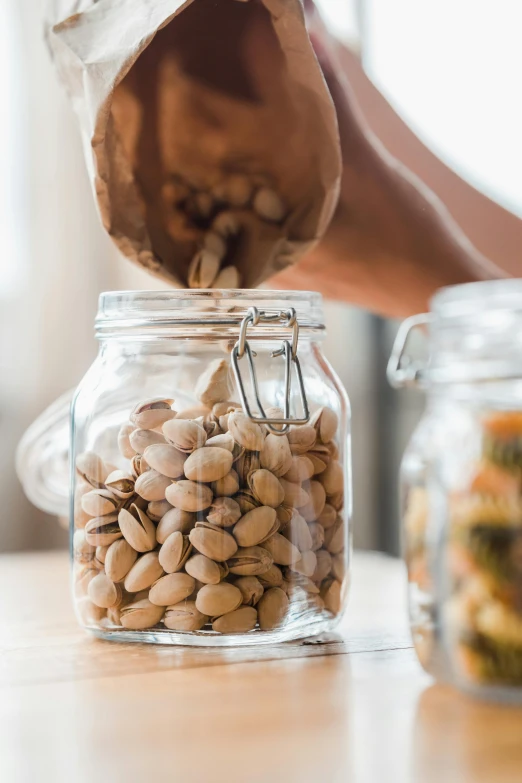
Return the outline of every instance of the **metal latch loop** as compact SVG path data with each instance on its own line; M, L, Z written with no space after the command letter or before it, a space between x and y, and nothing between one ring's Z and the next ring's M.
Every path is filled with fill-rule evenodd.
M403 321L398 330L387 367L387 377L391 386L395 388L408 387L413 388L424 387L426 382L426 366L412 360L407 354L407 347L412 331L431 322L431 314L424 313L409 317Z

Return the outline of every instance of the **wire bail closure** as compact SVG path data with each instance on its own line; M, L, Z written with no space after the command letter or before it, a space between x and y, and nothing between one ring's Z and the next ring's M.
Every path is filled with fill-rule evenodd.
M388 381L393 388L424 388L426 384L427 367L413 361L406 351L411 334L416 329L428 325L431 321L431 314L425 313L409 317L403 321L398 330L387 367L387 375Z
M255 307L250 307L240 326L239 338L232 351L232 366L239 391L243 410L250 420L259 424L266 424L272 433L278 435L283 435L290 429L290 425L302 425L308 423L310 416L300 363L297 354L299 331L299 326L294 308L272 314L260 311ZM256 326L262 323L273 324L280 323L286 327L292 328L292 341L284 340L280 348L273 350L271 354L273 358L283 356L285 361L284 414L282 418L268 418L261 402L254 360L255 354L246 338L249 325ZM248 400L238 361L247 355L250 377L257 407L262 416L253 416ZM303 414L303 418L290 418L290 401L292 365L295 366Z

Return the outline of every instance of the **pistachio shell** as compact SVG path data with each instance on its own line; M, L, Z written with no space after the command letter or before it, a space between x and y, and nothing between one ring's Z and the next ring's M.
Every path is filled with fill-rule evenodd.
M301 426L295 426L291 427L287 434L287 436L292 454L297 455L303 454L309 450L314 446L316 439L316 431L311 425L303 425Z
M345 528L342 517L338 517L334 525L325 531L324 544L325 546L332 555L338 554L344 550L345 546Z
M293 482L287 481L281 477L280 482L284 491L284 504L298 508L305 506L309 502L309 498L308 494L300 485Z
M172 410L171 406L174 400L166 398L154 398L137 404L130 415L130 419L136 428L152 430L162 426L164 422L175 417L177 413Z
M146 461L142 455L135 454L131 461L131 474L135 481L137 480L139 476L149 470L149 467Z
M240 287L241 278L239 272L236 267L229 265L222 268L215 279L212 284L212 288L221 289L236 289Z
M187 459L187 455L177 450L173 445L166 444L156 444L148 446L145 450L144 455L147 462L153 470L164 476L174 479L182 477L184 473L184 469Z
M105 571L108 577L114 582L119 582L124 579L137 559L137 551L123 538L113 542L109 547L105 559Z
M332 559L332 574L338 581L342 582L345 576L346 572L346 559L344 553L335 554Z
M333 560L331 554L325 549L319 549L316 553L317 562L315 570L311 578L316 582L322 582L327 577L331 570L333 565Z
M286 569L285 576L288 583L293 587L299 587L309 594L318 595L320 591L318 585L313 582L310 578L296 571Z
M313 480L306 483L306 490L309 496L309 502L300 508L300 512L307 522L313 522L319 517L325 507L326 499L326 493L322 484L319 481Z
M277 532L270 538L263 542L263 546L269 553L277 565L290 565L297 562L300 558L301 554L297 548L286 538Z
M192 547L188 538L178 531L170 534L161 547L159 551L159 561L163 569L167 573L173 573L181 570L190 554ZM166 603L178 603L175 599Z
M92 560L94 556L96 545L94 545L87 540L85 529L83 529L74 531L73 542L74 559L78 562L88 562Z
M108 490L94 489L82 496L81 501L81 505L83 510L92 517L103 516L113 513L117 510L120 503L118 499Z
M190 420L198 419L198 417L207 416L210 412L210 407L203 405L199 405L184 409L176 414L176 419L192 419ZM196 423L200 423L199 421Z
M164 544L168 536L177 531L183 534L188 534L194 526L196 521L196 517L194 513L181 510L177 508L171 508L161 519L156 529L156 537L159 544Z
M100 607L107 608L115 606L120 602L122 597L121 588L117 585L105 574L100 573L89 582L87 593L90 599L93 603Z
M339 613L341 606L341 583L334 579L328 580L321 586L320 594L325 604L325 608L334 614Z
M217 527L205 522L197 522L195 527L189 534L190 541L198 552L205 555L212 560L222 562L227 560L234 555L237 550L237 545L236 541L232 535L221 528Z
M334 525L337 518L337 512L335 508L330 504L326 503L322 511L318 517L317 520L322 526L324 529L328 529Z
M315 552L311 550L302 552L299 560L295 563L291 564L290 568L295 571L307 577L311 577L315 570L317 563L317 558Z
M148 588L164 574L163 570L159 561L158 552L148 552L139 557L126 576L124 582L125 589L129 592L134 593Z
M337 512L341 511L344 505L344 491L340 491L327 497L328 501L333 507Z
M232 380L229 362L224 359L220 358L213 360L199 378L196 384L195 393L196 398L206 405L211 406L218 402L229 400L232 393Z
M206 249L202 249L195 254L189 266L187 276L188 286L191 288L210 288L219 270L220 260L219 256Z
M108 546L99 546L96 548L95 559L97 564L104 565L106 560L107 553L109 548Z
M223 478L231 470L232 464L232 453L224 448L206 446L196 450L187 458L184 467L185 476L190 480L204 482L213 482Z
M224 564L219 563L214 561L202 554L195 554L185 562L185 569L187 573L203 584L217 584L228 575L228 567Z
M170 479L155 470L148 470L144 473L141 473L137 479L135 485L135 492L141 496L144 500L151 501L156 501L165 499L166 490L171 484Z
M139 552L146 552L154 549L156 542L156 528L145 512L135 504L132 504L129 509L121 509L118 516L118 520L121 532L132 548Z
M208 616L203 614L198 610L194 601L185 600L180 603L168 606L163 620L165 627L171 630L182 631L196 631L201 629L208 621Z
M277 565L273 564L270 569L258 577L259 580L262 586L268 588L273 587L277 587L281 585L283 581L283 575L281 569Z
M118 518L116 514L111 514L101 517L97 517L89 520L84 529L85 537L86 542L94 546L107 546L123 536L122 532L118 523Z
M204 585L198 592L196 598L196 608L203 614L213 617L218 617L236 609L242 604L242 596L240 590L232 584L226 582L222 582L216 585L212 584Z
M291 520L295 510L290 506L283 503L276 509L276 513L280 524L281 529L285 528L286 526Z
M265 434L261 426L252 421L241 411L236 410L229 415L228 420L228 430L234 438L234 440L250 451L261 451L265 438Z
M332 460L324 471L320 475L318 479L322 484L327 495L333 495L339 492L342 492L344 485L344 476L341 464L337 460Z
M120 453L124 458L131 459L135 453L130 443L129 437L131 433L136 427L130 422L126 422L121 425L118 436L118 446Z
M280 419L284 418L284 411L279 407L270 407L265 409L266 418L271 419ZM265 424L266 431L269 433L273 431L274 429L280 431L284 428L285 425L270 424Z
M107 489L116 497L123 500L129 499L134 493L135 479L122 471L117 470L110 473L105 482Z
M173 508L169 502L165 499L158 501L152 501L148 503L147 510L147 514L151 520L155 522L159 522L165 515L169 511Z
M261 630L271 630L281 625L287 613L289 605L288 597L284 591L278 587L273 587L266 591L261 598L257 605L259 626Z
M250 606L241 606L235 610L216 618L212 624L213 631L226 634L241 633L245 633L253 629L257 622L257 613L256 609Z
M234 455L235 445L235 441L230 433L226 432L226 433L219 434L212 437L207 440L206 445L210 447L218 447L223 448L229 451Z
M240 483L243 485L247 484L249 475L260 468L260 452L244 450L243 454L235 461L235 469L238 475Z
M254 496L262 505L271 507L275 509L283 502L285 495L284 489L276 476L266 469L260 469L252 471L248 476L248 485Z
M332 440L336 433L338 425L338 418L336 413L327 407L323 407L314 413L310 421L310 425L314 427L320 440L324 443L328 443Z
M284 534L301 552L312 549L312 536L309 528L305 520L298 512L294 511L292 518L284 530Z
M173 506L182 510L194 512L201 511L209 507L212 501L213 495L212 490L204 484L186 480L181 480L172 482L166 491L166 498Z
M314 469L314 476L321 474L325 470L329 460L325 461L322 456L316 452L309 451L306 456L313 463Z
M270 569L273 564L273 558L267 550L259 546L254 546L245 548L239 548L234 556L228 559L228 564L230 573L242 576L254 576L265 573Z
M271 188L267 187L262 187L257 190L253 200L253 210L264 220L278 223L284 220L287 213L287 209L283 201L277 192Z
M203 426L194 421L176 418L167 422L163 426L163 434L168 443L172 445L179 451L185 453L190 453L204 446L207 440L207 434Z
M219 201L237 208L246 206L249 202L252 195L253 185L251 181L247 176L240 174L232 174L213 188L212 191L215 198Z
M80 598L76 603L76 610L80 619L81 623L87 627L94 627L99 626L101 620L106 616L106 609L96 606L88 597Z
M207 513L207 521L216 526L221 527L229 527L235 524L241 518L241 511L237 502L233 499L229 497L215 497Z
M120 616L121 625L125 628L135 630L145 629L152 627L161 621L164 613L164 607L157 607L146 598L126 605L121 609Z
M154 604L160 606L167 606L178 603L187 598L193 591L195 587L195 580L189 575L182 573L169 573L155 582L150 589L149 594L149 601Z
M292 463L292 455L288 439L286 435L278 436L270 432L266 437L260 455L260 463L262 467L271 471L275 476L280 477L286 473L290 468Z
M261 504L257 501L250 490L244 489L236 494L235 499L239 506L242 513L246 513L256 508Z
M103 489L105 479L110 472L103 461L98 455L91 451L87 451L78 455L76 459L76 472L80 477L94 488Z
M212 482L211 487L216 496L229 497L237 493L239 489L239 481L237 472L232 468L224 477L216 481Z
M153 430L143 429L136 429L130 434L129 439L130 443L135 453L144 454L145 451L149 446L165 444L166 441L162 434Z
M240 591L242 595L242 603L246 605L255 606L263 594L264 588L259 579L254 576L243 576L236 579L234 583L235 585Z
M284 474L283 478L288 481L292 481L296 483L302 483L302 482L310 479L314 474L314 465L307 455L297 455L292 457L292 463L290 469Z
M83 570L76 575L74 586L74 591L75 597L80 598L86 596L89 584L92 579L100 573L97 569L88 566L81 569Z
M275 509L268 506L261 506L244 515L235 525L233 531L233 535L240 546L245 547L254 546L261 543L275 533L280 528Z

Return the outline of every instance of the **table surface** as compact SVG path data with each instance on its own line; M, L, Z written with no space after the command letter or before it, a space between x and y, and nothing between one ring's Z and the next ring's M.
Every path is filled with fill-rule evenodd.
M62 783L174 780L178 783L294 783L348 783L520 783L522 779L522 710L479 702L430 681L417 664L407 629L403 567L397 560L376 554L359 554L355 557L349 609L340 635L322 643L303 641L270 647L217 650L112 643L92 638L76 625L68 594L68 565L65 553L2 555L0 559L0 776L1 783Z

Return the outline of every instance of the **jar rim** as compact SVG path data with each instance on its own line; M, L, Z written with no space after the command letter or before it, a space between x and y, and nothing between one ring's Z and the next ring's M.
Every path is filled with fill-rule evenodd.
M468 283L445 287L438 290L430 300L430 310L437 319L458 319L484 315L485 311L515 311L522 310L522 278L509 278Z

